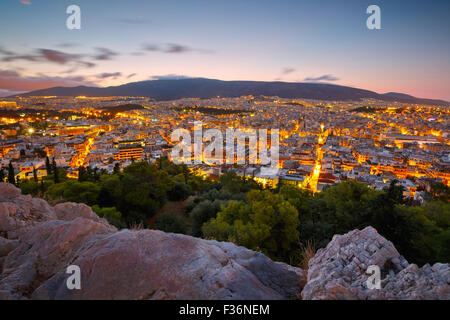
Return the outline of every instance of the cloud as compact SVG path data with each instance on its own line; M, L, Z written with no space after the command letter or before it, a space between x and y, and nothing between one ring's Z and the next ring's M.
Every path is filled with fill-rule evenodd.
M8 50L3 48L3 47L0 46L0 53L1 55L5 55L9 56L14 55L14 52Z
M171 54L176 54L192 52L207 53L213 53L213 51L204 49L198 49L183 45L174 43L168 43L164 44L144 44L143 46L143 50L153 52L159 52Z
M57 47L66 48L70 48L77 47L80 45L76 43L71 43L67 42L65 43L61 43L57 45Z
M168 53L182 53L192 51L194 50L186 46L170 43L172 44L167 44L166 47L165 52Z
M0 78L6 78L4 79L18 77L20 76L18 72L17 71L9 70L0 70Z
M77 64L80 66L87 68L91 68L96 66L96 64L92 62L81 61L77 61Z
M9 55L6 57L2 58L2 61L7 62L11 62L21 60L23 60L35 62L39 61L39 58L41 57L34 55L19 55L13 54L15 55Z
M50 62L53 62L59 64L65 64L72 61L76 61L79 62L82 57L82 55L76 54L70 54L59 51L47 49L38 49L38 51L42 57L44 59Z
M152 44L144 44L143 46L143 50L148 51L161 51L159 47L159 46Z
M58 86L80 86L78 85L96 86L96 84L82 76L58 77L60 76L47 76L43 74L38 74L34 76L23 76L14 70L0 70L0 94L4 96L11 95L18 93L41 89Z
M42 49L35 49L32 53L22 54L18 54L2 48L0 46L0 55L3 56L0 61L7 62L23 61L49 63L61 65L68 65L72 67L68 70L61 72L64 73L72 73L81 68L91 68L96 66L96 64L90 61L86 61L87 55L83 54L72 54L57 50L40 48ZM101 48L101 56L97 56L98 60L107 59L115 53L107 49Z
M133 74L129 74L127 77L127 79L129 79L137 75L136 73L131 73Z
M55 50L49 49L35 49L34 53L21 55L2 49L1 53L6 56L2 58L2 61L7 62L11 62L21 60L29 61L34 62L49 62L59 64L66 64L73 61L80 62L84 55L78 54L70 54Z
M187 79L191 79L191 77L183 75L169 74L167 75L159 75L151 76L150 79L153 80L176 80Z
M318 77L308 77L303 80L306 81L318 82L322 81L336 81L340 79L330 74L326 74Z
M284 69L283 67L282 73L283 75L287 75L292 73L296 71L296 69L291 67L285 67Z
M71 68L67 70L60 72L60 74L71 74L75 72L80 68L82 67L87 68L92 68L96 66L96 64L91 62L79 61L75 63L74 67Z
M31 2L28 0L20 0L21 3L27 5L31 5Z
M107 48L103 48L99 47L100 48L95 48L98 53L92 57L96 60L112 60L113 58L114 57L119 55L118 53L112 50Z
M125 24L137 25L138 24L146 24L152 22L149 20L141 17L137 17L135 18L125 18L117 20L119 22Z
M102 79L111 78L115 79L122 76L122 73L120 72L116 72L112 73L103 73L96 76L98 79Z

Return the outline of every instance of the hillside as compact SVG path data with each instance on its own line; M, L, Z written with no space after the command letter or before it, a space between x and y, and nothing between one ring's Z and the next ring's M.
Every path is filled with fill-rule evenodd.
M10 184L0 183L0 299L234 299L450 299L450 265L437 263L432 266L427 264L421 268L407 262L397 251L392 243L382 237L371 227L352 231L344 235L336 235L326 248L320 249L310 261L308 271L271 260L261 253L255 252L228 242L219 242L153 230L118 230L99 217L86 204L62 203L52 207L44 200L20 194L20 190ZM77 265L82 273L80 290L69 290L66 285L69 275L65 272L69 265ZM369 265L378 265L381 270L381 289L367 289L366 282L369 276L366 272Z
M167 80L156 80L135 82L122 85L103 88L82 86L76 87L57 87L33 91L20 96L141 96L150 97L160 101L194 97L198 98L225 97L235 97L249 95L277 96L283 98L298 98L324 100L337 100L341 101L352 100L359 100L365 98L370 98L388 101L394 101L435 105L445 105L450 106L449 102L437 100L415 98L411 96L391 93L383 95L372 91L349 87L329 84L249 81L227 81L199 78L191 79Z

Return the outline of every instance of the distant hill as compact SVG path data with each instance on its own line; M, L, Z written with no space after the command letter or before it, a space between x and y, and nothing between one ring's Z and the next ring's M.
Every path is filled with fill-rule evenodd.
M430 104L435 105L444 105L448 106L450 104L448 101L440 100L429 99L419 98L409 95L400 93L393 92L389 92L382 95L384 96L391 99L408 103Z
M184 98L209 98L218 96L225 97L236 97L246 95L252 95L277 96L283 98L298 98L324 100L359 100L363 98L370 98L382 100L437 105L446 105L450 107L450 103L445 101L417 98L407 95L395 93L379 94L372 91L349 87L330 84L249 81L227 81L199 78L191 79L167 80L155 80L135 82L122 85L102 88L81 86L75 87L57 87L34 91L20 95L23 96L115 96L141 96L150 97L160 101Z

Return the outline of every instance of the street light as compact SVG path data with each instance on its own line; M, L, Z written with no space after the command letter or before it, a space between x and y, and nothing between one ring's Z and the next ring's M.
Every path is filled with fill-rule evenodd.
M33 128L29 128L28 131L29 134L33 134L34 133L34 129Z

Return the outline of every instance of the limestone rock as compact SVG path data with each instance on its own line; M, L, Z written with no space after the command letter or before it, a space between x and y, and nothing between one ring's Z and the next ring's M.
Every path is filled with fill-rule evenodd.
M8 183L0 182L0 202L6 202L16 198L21 195L21 190L13 185Z
M10 184L4 183L0 183L0 235L9 238L17 238L22 229L24 231L40 222L57 219L53 209L45 200L37 198L33 198L29 195L21 195L20 191L21 190Z
M278 291L283 292L283 296L294 298L300 298L300 292L297 290L304 287L306 283L306 273L302 269L293 267L283 263L277 262L273 262L262 253L256 253L246 248L237 246L229 242L218 242L214 241L214 243L227 253L234 260L257 276L260 281L265 285ZM279 277L280 270L284 270L282 277Z
M105 220L100 218L86 204L62 203L52 208L43 200L21 195L17 188L5 184L0 186L8 191L0 199L0 229L9 238L1 240L0 251L5 254L0 262L2 266L0 277L0 299L213 299L297 299L303 287L305 276L301 269L272 261L264 255L230 243L223 243L152 230L131 231L123 230L119 232ZM82 273L82 290L67 290L66 282L70 275L65 272L70 264L79 266Z
M426 265L420 269L414 264L410 264L400 255L391 242L380 236L374 228L368 227L360 231L355 230L341 236L337 235L325 248L319 250L309 263L307 283L302 292L303 299L429 299L450 299L450 266L446 264L436 264L432 267ZM381 289L369 289L366 282L371 274L367 274L367 268L372 265L380 266L381 274Z
M335 236L326 248L320 249L310 261L308 272L282 263L272 261L264 255L230 243L207 240L153 230L118 230L105 220L100 218L86 204L64 203L51 207L46 201L19 194L20 190L8 184L0 183L0 299L261 299L450 299L450 264L425 265L421 268L409 263L401 256L392 243L382 237L371 227ZM68 290L66 283L69 276L66 272L69 265L78 265L81 270L81 290ZM379 266L381 271L381 290L367 288L367 268L372 265Z
M79 250L76 258L72 263L79 266L82 272L82 290L68 290L66 286L67 273L61 271L44 283L33 293L32 298L39 299L295 299L302 288L302 284L298 279L299 271L292 267L279 263L275 263L263 255L231 244L226 245L229 251L225 251L222 244L215 241L208 241L183 235L166 233L154 230L145 230L137 231L124 230L87 242L84 250ZM267 264L267 268L262 265L258 267L258 263Z
M19 241L17 240L11 240L0 237L0 257L3 257L7 255L19 245Z
M28 297L34 290L37 286L57 272L67 267L77 254L77 250L84 244L84 240L96 235L110 232L106 226L88 219L78 218L70 222L54 220L45 222L38 225L21 235L18 247L7 256L3 265L3 272L0 278L0 290L6 290L19 297L23 296Z
M61 203L54 206L54 210L58 219L68 221L73 220L80 217L88 219L103 224L108 227L112 230L117 231L117 229L109 224L106 219L100 218L90 207L85 204L81 203L65 202L67 203Z

